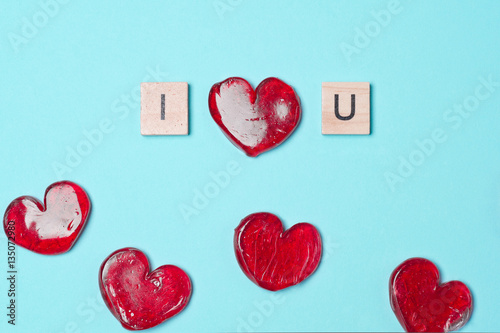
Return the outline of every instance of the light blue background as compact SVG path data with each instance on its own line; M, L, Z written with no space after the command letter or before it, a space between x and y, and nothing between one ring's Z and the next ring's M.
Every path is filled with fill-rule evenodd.
M349 59L341 51L342 42L353 45L357 29L363 30L373 19L371 12L386 9L390 1L292 1L185 0L179 1L69 1L15 52L11 42L12 34L22 35L23 17L30 21L41 12L39 1L3 1L0 6L0 207L5 207L16 197L27 194L42 198L46 186L62 178L80 183L92 197L93 209L88 225L70 253L50 258L18 248L18 332L125 332L104 306L98 292L97 271L104 258L116 249L132 245L146 252L153 267L172 263L186 270L194 283L193 297L184 312L150 332L235 331L248 328L258 331L403 331L389 305L388 280L393 268L409 257L422 256L433 260L441 270L443 280L460 279L473 291L475 307L472 319L462 331L498 331L500 258L500 134L500 87L458 126L444 120L447 110L472 96L481 76L500 82L500 1L400 1L401 11ZM254 86L267 77L276 75L294 87L302 100L303 118L296 132L280 147L254 159L247 157L229 143L208 114L207 97L211 85L230 76L245 76ZM303 284L274 294L259 288L246 278L235 261L232 244L233 230L245 215L264 210L279 215L287 228L303 220L315 224L323 235L325 257L316 273ZM141 137L138 103L127 106L120 98L135 95L141 81L154 81L147 72L158 68L165 73L161 81L187 81L190 86L190 135L177 137ZM322 136L321 131L321 83L325 81L370 81L372 89L372 134L368 136ZM194 193L211 182L210 173L223 171L229 161L237 161L242 171L188 222L183 218L179 207L192 204ZM397 173L401 158L408 159L418 148L416 141L429 139L436 128L444 131L447 139L392 190L386 179L386 172ZM86 139L84 132L95 129L108 118L114 129L71 171L59 177L54 170L54 163L65 163L68 148L75 149ZM13 328L5 322L7 280L0 278L1 330ZM6 272L6 237L0 237L0 268ZM215 6L221 2L232 9L217 13ZM86 304L96 300L98 307Z

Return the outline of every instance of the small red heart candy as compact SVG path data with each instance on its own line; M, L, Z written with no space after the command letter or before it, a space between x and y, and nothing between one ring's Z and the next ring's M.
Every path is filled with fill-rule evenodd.
M233 77L213 85L209 94L209 107L212 117L231 142L242 150L249 156L254 157L279 145L289 137L298 125L301 117L301 108L299 98L292 87L277 78L268 78L261 82L255 91L247 81L237 77Z
M250 280L263 288L273 291L280 290L298 284L311 275L319 265L322 251L321 238L316 228L308 223L299 223L285 231L282 223L278 217L269 213L255 213L244 218L235 230L234 245L237 260L241 268Z
M114 316L118 319L124 328L131 330L141 330L150 328L160 324L183 310L189 302L192 290L191 282L187 274L181 269L172 265L164 265L151 272L148 260L144 253L134 248L125 248L116 251L106 258L100 267L99 278L99 286L105 303Z
M4 215L4 230L9 240L20 246L37 253L48 255L54 255L64 253L71 249L82 231L87 221L91 207L91 203L87 194L79 185L68 181L61 181L50 185L46 190L43 204L36 198L29 196L22 196L11 202Z
M441 284L438 268L430 261L422 258L413 258L404 262L395 269L390 278L390 294L391 306L403 328L408 332L447 332L457 330L464 326L470 318L473 307L472 295L466 285L458 281L453 281Z

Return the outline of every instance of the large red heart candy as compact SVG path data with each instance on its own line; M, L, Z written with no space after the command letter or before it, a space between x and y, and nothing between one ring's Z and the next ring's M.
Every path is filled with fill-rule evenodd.
M473 307L472 296L466 285L458 281L452 281L441 285L438 268L430 261L422 258L413 258L404 262L393 271L390 280L390 294L391 306L403 328L408 332L446 332L457 330L466 324L471 315Z
M76 184L68 181L63 181L52 184L47 188L43 204L36 198L29 196L22 196L11 202L5 213L3 222L5 232L9 240L20 246L37 253L48 255L54 255L66 252L74 245L85 225L91 208L91 204L88 196L84 190Z
M241 268L250 280L263 288L273 291L280 290L299 283L311 275L319 265L322 251L321 238L317 230L313 225L306 223L298 223L285 232L282 223L278 217L269 213L255 213L244 218L235 230L234 245L237 260Z
M102 263L99 274L99 286L105 303L114 316L118 319L124 328L131 330L141 330L153 327L161 323L182 311L188 303L192 292L191 282L187 274L180 268L170 265L164 265L151 272L147 257L140 250L132 248L125 248L114 252Z
M209 95L209 107L212 117L231 142L245 152L248 156L254 157L277 146L289 137L299 123L301 116L301 110L300 101L293 88L277 78L268 78L261 82L255 91L247 81L241 78L234 77L213 85Z

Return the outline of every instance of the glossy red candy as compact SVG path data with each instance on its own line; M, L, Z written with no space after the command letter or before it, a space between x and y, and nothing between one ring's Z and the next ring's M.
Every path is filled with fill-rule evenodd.
M403 328L408 332L447 332L457 330L466 324L471 315L473 307L472 295L466 285L458 281L453 281L440 285L440 278L438 269L431 261L420 258L413 258L404 262L394 270L390 279L390 294L391 306Z
M235 230L234 245L237 260L241 268L250 280L263 288L273 291L280 290L298 284L311 275L319 265L322 251L321 238L317 230L313 225L306 223L298 223L285 232L282 223L278 217L269 213L255 213L244 218Z
M268 78L261 82L255 91L247 81L241 78L233 77L214 85L209 94L209 107L212 117L231 142L242 150L249 156L254 157L277 146L287 139L298 125L301 117L301 110L300 101L293 88L277 78Z
M18 245L37 253L48 255L54 255L66 252L73 246L84 227L88 218L91 207L89 197L81 187L74 183L67 181L63 181L52 184L47 188L43 204L36 198L29 196L22 196L11 202L5 213L3 222L5 231L9 239Z
M99 274L99 286L105 303L114 316L118 319L124 328L131 330L141 330L153 327L161 323L182 311L188 303L192 292L191 282L187 274L180 268L170 265L164 265L151 272L147 257L140 250L132 248L125 248L114 252L102 263Z

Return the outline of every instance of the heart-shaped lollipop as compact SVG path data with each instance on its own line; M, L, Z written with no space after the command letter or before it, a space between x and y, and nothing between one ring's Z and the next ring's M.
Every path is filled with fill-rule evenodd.
M68 181L62 181L52 184L47 188L43 204L36 198L29 196L22 196L11 202L5 213L3 223L5 232L9 239L16 244L34 252L47 255L54 255L66 252L73 246L83 229L90 213L91 205L88 195L79 185Z
M277 146L287 139L296 128L301 118L301 108L299 98L292 87L277 78L268 78L261 82L255 91L247 81L241 78L234 77L213 85L209 95L209 107L212 117L231 142L245 152L248 156L254 157Z
M306 223L299 223L284 231L283 224L277 216L269 213L255 213L244 218L235 230L234 245L237 260L241 268L250 280L263 288L274 291L298 284L311 275L319 265L322 251L321 238L318 231L313 225Z
M466 285L458 281L453 281L441 284L438 268L427 259L419 258L413 258L404 262L393 271L390 280L390 294L391 306L403 328L408 332L447 332L457 330L466 324L471 315L473 307L472 296Z
M99 286L105 303L114 316L118 319L124 328L131 330L141 330L153 327L161 323L182 311L188 303L192 292L191 282L187 274L181 269L175 266L169 265L162 266L151 272L147 257L139 250L132 248L125 248L114 252L102 263L99 274Z

